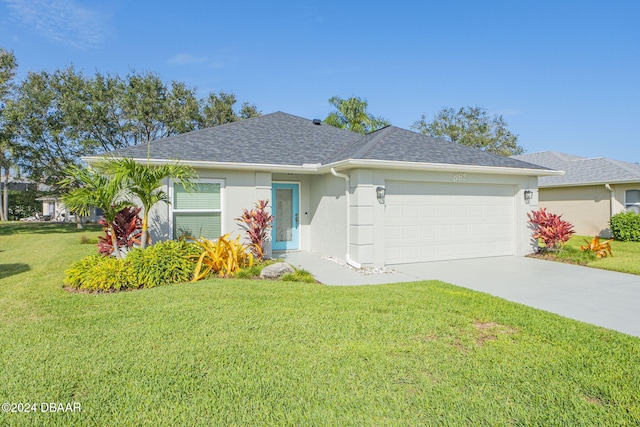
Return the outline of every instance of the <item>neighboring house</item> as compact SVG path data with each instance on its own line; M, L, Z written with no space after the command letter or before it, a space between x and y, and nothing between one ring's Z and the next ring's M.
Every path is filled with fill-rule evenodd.
M587 158L551 151L513 156L513 158L553 169L566 171L564 176L542 176L539 181L539 205L556 214L562 214L564 219L572 223L577 234L590 235L610 236L609 221L612 215L625 211L640 212L640 165L606 158Z
M146 145L129 147L111 154L154 164L178 160L195 168L200 176L198 191L187 193L179 183L167 181L164 187L173 203L157 205L150 214L152 237L156 240L175 238L183 234L215 238L224 233L242 233L235 220L244 208L251 208L258 199L269 199L275 216L271 242L273 251L310 251L347 260L353 265L378 265L452 259L527 254L533 249L526 213L535 208L538 176L556 175L560 172L389 126L365 136L285 113L277 113L191 132L152 142L148 161Z
M75 221L75 215L67 210L61 199L57 196L44 196L36 199L37 201L41 201L43 206L42 211L42 218L38 219L64 222ZM91 208L89 217L83 218L83 222L97 222L103 214L101 209Z

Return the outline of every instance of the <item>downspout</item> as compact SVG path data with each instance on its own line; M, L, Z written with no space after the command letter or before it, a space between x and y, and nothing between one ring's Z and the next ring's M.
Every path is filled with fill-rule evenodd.
M330 168L331 174L337 177L345 179L346 190L345 190L347 209L346 219L347 221L347 231L346 235L347 239L347 249L345 257L345 261L351 266L358 269L361 268L361 264L351 259L350 254L350 215L350 179L348 175L336 172L335 168Z
M611 193L610 200L610 218L614 215L615 203L615 193L613 189L611 187L609 183L605 184L605 188Z

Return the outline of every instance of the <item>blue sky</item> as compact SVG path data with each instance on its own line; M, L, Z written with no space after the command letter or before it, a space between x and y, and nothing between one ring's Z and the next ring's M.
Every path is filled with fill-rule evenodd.
M186 2L111 0L0 0L0 46L14 51L19 61L21 78L29 71L52 70L72 65L86 73L126 73L132 70L157 72L165 81L179 80L198 88L199 94L222 90L235 93L239 101L255 103L263 113L282 111L308 118L324 118L331 111L327 100L332 96L361 96L369 102L369 111L407 129L423 114L430 118L443 107L481 106L503 116L527 152L554 150L589 157L607 157L640 163L640 2L636 0L476 1L333 1L196 1Z

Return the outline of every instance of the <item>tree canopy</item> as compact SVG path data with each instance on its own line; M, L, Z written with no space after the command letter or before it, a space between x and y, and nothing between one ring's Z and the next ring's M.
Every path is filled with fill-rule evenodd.
M133 71L125 76L98 73L88 76L70 67L50 73L46 71L28 73L27 77L15 87L15 91L6 103L6 110L2 112L3 122L2 129L12 129L11 136L0 140L3 148L5 139L10 140L15 153L15 162L32 180L54 185L64 178L67 166L78 163L80 156L96 154L144 143L201 128L219 125L262 114L255 105L245 102L236 110L236 96L227 92L210 93L203 98L197 98L196 89L178 81L166 83L155 73ZM12 73L4 73L4 62L0 66L0 97L5 93L4 76L14 77ZM4 51L0 47L0 60L4 61Z
M426 135L443 138L452 142L469 146L489 152L505 156L509 156L524 153L524 148L517 144L518 136L510 132L507 128L507 124L501 115L496 114L490 115L484 107L463 107L458 110L451 108L444 108L436 113L432 121L428 121L424 113L419 121L415 122L412 128Z
M367 111L368 102L358 97L352 97L347 99L343 99L337 96L335 96L329 99L329 103L337 110L331 112L324 120L325 124L363 134L372 132L384 127L390 125L389 121L383 118L374 116Z
M17 64L16 58L13 52L8 51L0 47L0 175L4 183L4 189L1 196L0 211L0 221L4 221L8 220L9 213L8 204L8 185L9 171L11 167L15 149L12 144L12 128L5 115L6 106L10 98L14 84L13 80L16 74Z

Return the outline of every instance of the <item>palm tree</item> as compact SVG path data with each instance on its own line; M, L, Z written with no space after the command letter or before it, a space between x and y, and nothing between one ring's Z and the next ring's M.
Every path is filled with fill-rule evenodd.
M140 164L129 158L120 158L107 161L98 165L105 172L125 182L129 193L137 198L143 208L143 219L142 224L141 247L145 248L149 240L148 227L148 220L150 209L159 202L170 203L168 194L161 189L163 179L172 178L178 181L187 189L191 189L195 185L190 181L198 177L192 167L176 163L156 166Z
M73 165L67 170L69 177L59 183L64 187L72 189L62 196L63 202L67 208L81 216L88 216L92 207L102 209L110 233L116 258L121 258L121 254L118 246L116 233L113 224L116 214L125 207L133 205L125 197L127 192L126 181L118 177L108 177L92 167L81 167Z
M347 99L343 99L337 96L335 96L329 99L329 103L337 110L332 112L325 118L324 122L329 125L340 128L345 129L364 134L378 130L390 124L386 119L374 116L367 112L368 102L358 97L352 97Z

